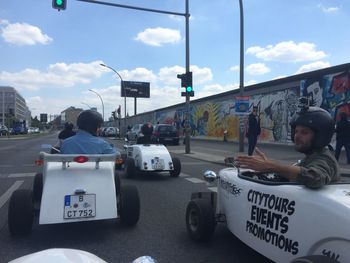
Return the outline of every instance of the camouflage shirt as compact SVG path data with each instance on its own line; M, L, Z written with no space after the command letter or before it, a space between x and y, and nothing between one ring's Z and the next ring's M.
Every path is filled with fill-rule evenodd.
M339 168L338 163L333 154L329 149L325 148L321 150L316 151L311 154L307 156L298 164L301 168L301 172L296 180L301 183L310 188L319 188L326 184L339 179L339 173L340 169Z

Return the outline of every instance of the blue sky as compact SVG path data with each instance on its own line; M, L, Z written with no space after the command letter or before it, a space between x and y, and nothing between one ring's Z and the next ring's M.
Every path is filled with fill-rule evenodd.
M25 99L34 116L41 113L58 114L67 107L72 106L87 109L88 105L102 111L101 101L89 88L95 91L103 98L106 120L120 104L124 115L124 98L120 97L120 80L113 72L99 65L103 63L117 70L124 80L150 82L150 98L139 98L137 108L138 113L152 110L184 102L185 98L181 96L180 80L176 78L177 74L185 72L185 19L181 16L173 16L68 0L67 9L59 12L51 7L51 0L24 1L20 0L0 1L0 84L16 88ZM350 0L243 0L245 27L245 56L244 74L245 86L295 74L349 62L350 37L348 32L350 16ZM190 20L190 62L194 81L195 99L238 88L239 82L239 0L189 0ZM185 0L155 0L151 1L131 0L108 0L113 3L185 13ZM127 113L134 115L134 98L127 98Z

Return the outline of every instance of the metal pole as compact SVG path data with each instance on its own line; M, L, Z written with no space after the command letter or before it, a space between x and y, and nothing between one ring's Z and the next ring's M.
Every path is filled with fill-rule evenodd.
M118 78L119 77L121 81L121 90L124 90L124 114L125 112L124 121L124 129L126 134L126 114L127 116L126 109L126 93L124 87L124 82L120 74L113 68L107 65L101 63L100 65L104 67L108 68L117 74Z
M102 112L103 122L104 120L104 104L101 96L95 91L91 89L88 90L94 93L100 98L102 105Z
M5 125L5 90L3 90L2 93L2 107L3 105L2 110L2 124Z
M190 131L189 127L190 127L189 123L191 114L190 111L190 96L186 96L187 120L185 124L185 153L188 154L190 153ZM189 57L190 59L189 52L189 16L190 18L189 9L189 2L190 1L186 0L186 11L185 15L186 27L186 72L187 74L190 70L190 62Z
M240 96L244 96L244 24L243 9L243 5L242 0L239 0L240 10ZM239 124L239 152L244 152L244 133L242 124L244 116L239 116L240 119Z
M134 97L134 115L138 114L137 113L137 97Z

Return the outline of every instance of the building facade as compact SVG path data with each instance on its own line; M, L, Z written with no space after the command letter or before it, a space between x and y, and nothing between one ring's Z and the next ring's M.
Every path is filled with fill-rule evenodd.
M30 117L31 115L25 100L19 93L15 88L7 86L0 86L0 123L5 125L11 128L11 124L15 121L25 122L28 128L30 124Z

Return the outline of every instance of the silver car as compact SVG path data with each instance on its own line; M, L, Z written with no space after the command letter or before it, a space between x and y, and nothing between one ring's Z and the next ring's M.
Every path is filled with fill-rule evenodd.
M136 141L138 137L143 136L141 130L141 128L143 124L135 124L126 134L126 138L131 141Z

